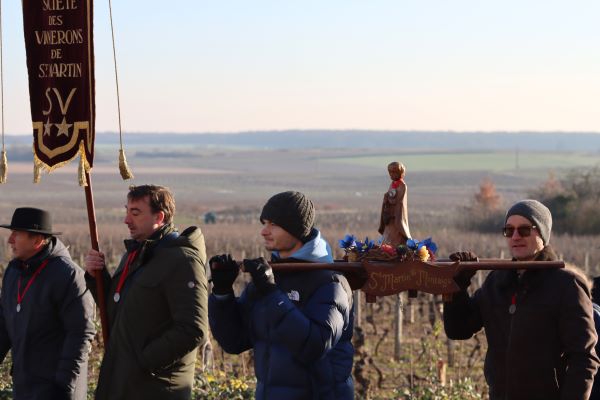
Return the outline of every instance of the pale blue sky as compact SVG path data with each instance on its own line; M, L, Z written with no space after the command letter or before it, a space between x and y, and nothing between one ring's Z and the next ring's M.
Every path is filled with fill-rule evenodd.
M227 132L247 130L293 129L490 130L551 130L600 132L600 4L597 0L491 0L416 0L408 1L310 0L300 1L282 0L210 1L196 0L114 0L113 7L116 29L124 131L136 132ZM31 134L20 1L2 1L4 30L5 120L7 133ZM95 0L95 14L97 102L97 132L117 130L115 94L107 0Z

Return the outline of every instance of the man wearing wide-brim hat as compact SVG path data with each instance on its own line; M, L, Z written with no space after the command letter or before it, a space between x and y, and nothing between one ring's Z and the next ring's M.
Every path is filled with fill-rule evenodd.
M16 208L10 224L0 226L11 230L8 242L14 257L9 263L4 275L0 297L0 362L4 360L8 350L12 352L13 397L17 400L36 399L59 399L82 400L87 398L87 363L90 343L95 333L93 321L94 303L91 295L86 288L83 270L74 263L66 247L55 235L61 234L53 231L51 217L47 211L35 208Z

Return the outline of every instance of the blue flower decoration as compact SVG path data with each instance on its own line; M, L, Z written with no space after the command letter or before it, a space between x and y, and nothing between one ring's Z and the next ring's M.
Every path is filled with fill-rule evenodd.
M344 239L339 240L339 244L340 248L347 249L351 248L357 245L356 242L354 235L348 234L344 237Z
M414 251L418 251L421 247L425 247L435 254L437 250L437 246L434 241L433 243L431 236L421 242L417 240L411 239L408 240L406 245L410 249Z
M419 247L419 242L416 240L412 239L408 239L406 245L409 249L414 250L416 251Z
M356 241L356 247L359 253L363 253L367 252L374 247L375 244L374 241L370 241L367 236L364 242Z
M425 245L427 249L428 249L433 253L435 254L437 250L437 246L435 242L433 242L431 236L423 241L423 245Z

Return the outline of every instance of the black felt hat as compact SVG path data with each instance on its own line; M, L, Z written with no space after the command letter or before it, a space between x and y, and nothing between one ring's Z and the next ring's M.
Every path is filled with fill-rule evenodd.
M17 208L14 212L10 225L0 225L0 227L18 231L24 231L46 235L60 235L60 232L52 232L52 222L50 214L46 211L41 209L26 207L21 208Z
M289 191L277 194L271 197L264 206L260 218L261 222L268 220L273 222L280 226L289 233L303 242L306 242L310 236L314 223L315 217L314 204L304 194L294 191Z

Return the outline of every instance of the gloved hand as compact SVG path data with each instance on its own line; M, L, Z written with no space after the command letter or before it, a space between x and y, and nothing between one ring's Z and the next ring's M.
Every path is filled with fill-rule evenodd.
M472 270L462 270L453 278L461 290L466 290L470 286L472 277L475 275L476 271ZM467 251L468 252L461 251L463 252L457 252L450 254L449 258L453 261L464 262L478 262L478 257L473 252Z
M211 272L211 278L213 285L213 293L221 295L234 293L232 286L239 273L240 268L237 262L232 258L230 254L215 255L209 260L209 264Z
M72 392L66 387L60 384L55 382L52 387L52 392L51 399L49 400L70 400L72 397Z
M255 287L260 295L264 296L274 291L277 287L275 283L275 280L272 269L268 262L262 257L255 259L244 259L243 263L245 271L251 274Z

